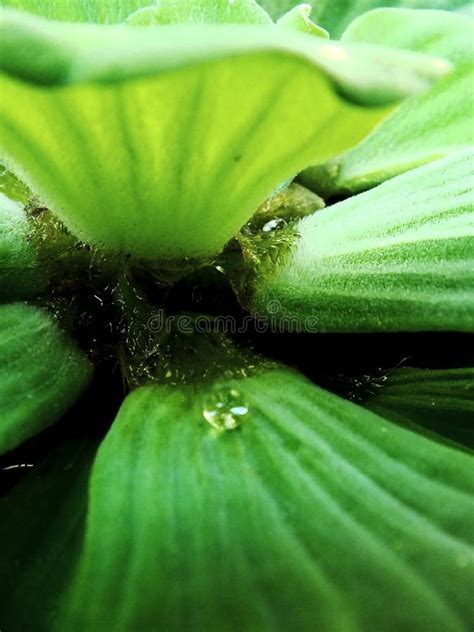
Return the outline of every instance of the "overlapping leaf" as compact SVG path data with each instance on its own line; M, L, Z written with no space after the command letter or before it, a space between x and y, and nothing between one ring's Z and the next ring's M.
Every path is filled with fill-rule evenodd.
M383 104L422 90L448 69L442 61L378 47L350 45L346 48L314 38L290 33L282 39L278 29L251 26L113 27L53 24L7 11L3 16L1 56L0 149L14 168L78 237L110 249L148 258L204 257L217 253L276 186L308 164L322 161L357 142L387 111Z
M390 373L365 404L371 410L382 416L419 430L427 430L474 448L474 369L470 368L435 370L403 368Z
M8 451L56 421L78 397L87 385L91 375L91 366L82 354L45 312L37 308L18 303L0 306L0 408L1 412L0 429L0 454Z
M47 459L41 465L33 464L34 468L0 503L2 518L0 522L0 538L3 546L0 558L0 575L2 579L2 589L0 599L3 625L10 630L34 630L38 632L50 632L57 613L59 598L69 579L81 548L87 504L87 492L88 478L97 445L94 439L68 439L64 444L48 452Z
M328 631L375 629L383 618L386 632L403 629L457 631L468 625L472 614L469 586L474 577L471 541L472 478L465 474L473 466L470 457L407 431L314 386L290 370L270 369L248 378L227 381L227 388L235 390L248 412L239 430L217 432L207 424L202 413L210 412L205 400L188 388L144 387L130 395L101 448L92 473L86 542L78 572L59 629L98 631L207 629L212 631L241 630L310 630L316 626Z
M45 286L45 280L38 264L37 253L29 240L30 232L23 206L0 193L0 302L8 300L19 300L37 295Z
M457 65L453 75L438 84L428 93L408 101L374 129L372 133L357 146L329 163L322 169L310 169L302 176L302 182L327 195L343 191L353 192L366 189L407 170L464 148L474 145L474 135L472 99L472 87L474 83L474 66L472 62L474 50L474 21L463 16L440 11L422 11L381 9L369 13L356 20L343 35L343 41L376 43L381 42L399 48L440 55Z
M286 13L277 21L277 25L281 27L293 29L310 35L327 39L329 36L328 32L314 23L311 18L312 7L308 4L300 4L291 9Z
M469 7L465 0L408 0L361 0L319 0L313 3L313 18L323 27L328 30L332 38L339 38L350 23L362 14L379 7L406 7L412 9L460 10ZM266 8L275 19L294 6L296 0L261 0L260 4Z
M338 331L345 332L447 330L473 331L474 327L474 201L472 190L473 153L465 152L430 164L393 179L372 190L325 209L301 221L295 228L297 234L292 248L285 244L280 259L269 264L265 260L255 266L247 288L253 296L250 300L251 310L266 317L278 319L283 329L298 326L300 331Z

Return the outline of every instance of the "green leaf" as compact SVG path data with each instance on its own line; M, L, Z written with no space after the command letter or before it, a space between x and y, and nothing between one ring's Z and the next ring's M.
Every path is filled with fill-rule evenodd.
M389 373L364 405L371 410L384 417L415 429L425 429L474 448L474 368L462 368L435 370L404 368Z
M57 24L4 11L0 55L0 91L0 151L15 170L79 238L112 250L157 259L188 257L202 258L215 255L280 183L293 176L302 168L338 154L362 137L389 111L381 105L427 88L435 78L446 73L447 65L436 59L378 47L351 45L346 47L290 32L282 38L280 29L254 26L170 26L142 28L121 28Z
M165 0L157 0L155 5L141 9L130 16L126 21L129 25L146 26L185 23L231 24L273 24L271 18L254 0L233 0L233 2L219 0Z
M456 9L457 12L462 14L467 15L472 18L474 18L474 2L470 2Z
M400 49L426 53L439 56L449 60L457 65L468 62L472 58L471 51L474 34L474 21L460 15L443 11L424 11L404 9L378 9L366 13L350 24L341 37L342 41L385 45Z
M420 437L318 388L290 370L272 369L228 384L248 407L247 418L236 431L216 431L204 420L202 391L149 385L130 394L98 453L92 474L85 544L76 578L58 629L98 631L172 630L313 630L315 625L328 632L378 629L382 619L385 631L420 630L457 631L469 626L472 613L469 585L474 579L472 548L472 459L467 455Z
M474 21L463 16L440 11L417 11L381 9L364 15L353 23L343 35L343 41L374 43L381 42L399 48L439 55L458 65L456 72L448 78L440 82L429 92L406 102L376 128L357 146L330 162L324 168L308 169L300 180L307 186L328 196L341 191L357 191L364 190L403 172L474 144L474 126L472 122L472 87L474 83L474 67L471 54L474 37Z
M408 7L411 9L420 9L427 10L432 9L449 11L465 5L465 0L408 0L365 0L320 0L315 3L314 18L325 28L329 31L332 38L339 38L347 27L358 17L373 9L390 6L393 7Z
M0 302L11 300L20 300L38 295L46 287L46 280L39 268L37 254L30 241L30 230L23 206L0 193Z
M22 206L26 206L30 200L31 194L25 185L10 171L2 164L0 162L0 193L4 195L11 200L21 203Z
M474 327L474 202L472 189L473 153L465 152L424 166L388 181L374 189L322 210L303 220L289 232L290 247L282 235L274 237L284 244L279 261L267 263L265 253L257 258L257 266L251 259L251 275L247 281L248 302L252 311L268 318L269 313L284 330L291 326L301 331L328 331L350 332L445 330L473 331ZM293 229L299 234L291 239Z
M19 445L25 440L57 421L67 409L71 406L88 384L92 371L91 366L84 356L61 330L47 313L35 307L17 303L8 305L0 305L0 409L2 413L0 424L0 454L10 450Z
M32 471L4 498L0 500L2 519L0 523L0 540L2 544L0 559L0 574L2 578L2 589L0 599L3 626L10 631L31 630L38 632L50 632L58 606L59 597L69 579L80 552L87 506L87 488L89 473L97 446L97 440L80 438L68 441L48 452L46 460L38 466L34 462Z
M293 9L297 3L297 0L258 0L259 4L269 13L274 20L276 20L285 14Z
M0 7L8 7L34 13L49 19L73 22L87 22L112 24L122 22L127 16L141 8L152 3L152 0L0 0Z
M311 20L310 16L312 8L310 4L300 4L286 13L278 20L277 25L282 27L300 31L307 34L328 39L329 35L328 32L317 25Z
M474 136L471 101L474 78L474 65L469 64L460 68L448 78L441 81L428 93L406 102L392 115L381 123L370 135L354 148L323 166L305 170L298 179L301 183L323 195L328 196L343 192L353 193L368 189L395 176L421 165L473 146Z

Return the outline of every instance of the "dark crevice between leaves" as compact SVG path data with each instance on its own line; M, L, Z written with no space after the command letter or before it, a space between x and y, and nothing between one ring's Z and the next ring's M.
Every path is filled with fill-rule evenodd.
M192 262L155 269L126 255L109 257L79 241L9 174L2 173L0 184L26 206L41 264L48 270L51 280L48 293L38 298L37 303L50 311L65 329L69 331L96 366L97 377L92 388L59 424L3 458L4 466L19 465L1 472L6 490L46 456L50 446L82 426L81 418L94 419L89 429L104 434L125 394L129 389L156 379L171 386L214 377L227 370L242 376L252 371L254 355L297 368L315 383L345 398L363 404L382 388L388 376L398 367L445 368L468 366L473 364L472 336L464 334L288 334L272 331L265 332L245 309L247 283L241 272L267 266L269 274L298 238L294 226L298 220L323 208L326 204L320 197L296 183L283 188L262 205L218 260L209 265L194 266ZM241 363L226 367L230 339L241 349ZM198 321L203 329L201 335L195 334ZM189 332L179 331L184 321Z
M42 472L47 473L49 459L64 442L80 441L96 442L98 446L114 419L124 397L124 390L119 373L110 366L102 366L89 389L58 423L39 434L9 453L0 456L0 497L7 495L23 478L35 473L41 465Z

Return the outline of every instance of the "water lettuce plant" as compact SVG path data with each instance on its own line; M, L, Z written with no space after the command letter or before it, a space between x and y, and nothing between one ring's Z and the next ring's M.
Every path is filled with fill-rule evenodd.
M474 370L471 349L474 326L473 65L474 22L464 0L413 0L410 10L372 0L321 1L314 7L285 0L0 0L0 443L3 481L1 630L38 630L152 632L159 630L462 631L472 625L474 486L473 466Z

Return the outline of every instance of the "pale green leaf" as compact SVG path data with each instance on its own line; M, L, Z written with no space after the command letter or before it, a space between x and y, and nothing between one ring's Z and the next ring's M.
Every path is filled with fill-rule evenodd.
M429 92L406 102L378 126L359 145L327 164L322 170L318 168L307 170L301 179L306 185L328 195L341 191L358 191L366 189L407 170L474 144L473 103L474 68L472 61L474 50L474 20L459 15L438 11L416 11L381 9L367 14L355 21L344 34L343 41L383 43L399 48L440 55L457 65L457 71L448 78L440 82Z
M474 331L474 194L472 190L473 153L466 152L440 160L397 177L369 191L322 210L303 220L296 226L294 243L289 247L286 243L279 261L270 265L263 256L248 280L249 305L253 312L268 317L270 313L286 330L290 326L301 331L318 331L325 330L345 332L445 330Z
M0 193L1 193L11 200L18 202L23 206L27 205L30 199L31 195L27 187L10 171L2 164L0 162Z
M469 587L474 578L472 545L473 485L471 457L420 437L316 387L288 369L269 369L251 377L227 382L249 410L239 430L217 432L203 418L209 386L195 392L189 388L142 387L128 397L98 454L92 473L86 538L78 573L58 629L87 632L152 630L267 631L320 629L329 632L377 630L382 620L384 632L403 630L457 632L471 624L472 606Z
M381 123L370 135L354 148L323 166L306 169L299 178L300 183L328 197L341 192L356 192L370 188L388 179L421 165L473 146L474 140L472 89L474 82L474 65L469 64L456 70L450 77L439 82L430 92L406 102L392 115Z
M9 7L37 14L49 19L73 22L85 22L115 24L121 22L133 12L152 3L153 0L0 0L0 6Z
M472 18L474 18L474 3L470 2L456 9L456 11L462 14L467 15Z
M20 300L38 295L46 287L46 281L39 267L37 254L30 241L30 230L23 206L0 193L0 303L9 300Z
M300 4L295 7L283 15L277 22L278 26L295 30L311 35L328 39L329 35L327 31L314 23L311 19L311 5L307 4Z
M474 369L470 368L443 369L437 370L403 368L394 371L387 375L382 382L378 384L373 393L364 405L379 415L413 428L425 429L474 448Z
M18 173L79 238L113 249L147 258L205 257L216 254L281 182L293 176L306 165L324 161L360 140L388 110L383 104L427 88L435 78L446 73L447 65L438 59L369 45L340 45L290 32L282 38L280 29L252 26L107 27L55 24L5 11L2 25L0 125L0 151Z
M0 575L2 579L2 590L0 596L0 606L2 613L2 626L12 632L23 631L50 632L58 608L59 598L69 579L81 547L87 504L87 488L89 473L98 443L94 438L67 439L61 446L48 451L45 461L40 464L32 463L27 475L6 497L0 500L1 521L0 528L1 553L0 558Z
M92 369L88 361L46 312L38 308L18 303L0 306L0 454L12 449L58 420L80 395L90 380Z
M268 12L275 21L286 13L290 11L298 4L298 0L258 0L259 4Z
M131 15L126 21L129 25L146 26L186 23L231 24L274 24L268 14L259 6L255 0L235 0L231 2L224 0L157 0L154 5L140 10Z
M449 11L465 5L465 0L318 0L314 2L315 7L314 12L314 19L330 32L331 37L335 38L339 38L347 27L354 20L358 17L371 10L381 7L394 7L410 9L437 10L444 10Z
M471 60L474 49L474 21L460 15L443 11L425 11L402 9L378 9L366 13L349 25L343 34L341 40L347 42L381 44L405 50L410 50L440 56L458 65Z

